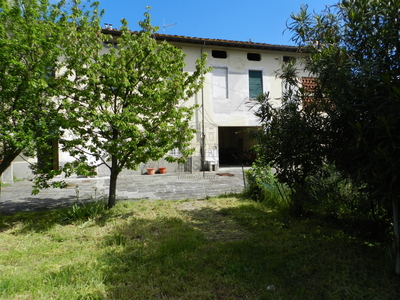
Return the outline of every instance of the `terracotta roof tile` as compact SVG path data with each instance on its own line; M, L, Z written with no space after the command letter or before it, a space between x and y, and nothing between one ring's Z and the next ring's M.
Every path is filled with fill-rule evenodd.
M296 46L278 45L264 43L260 43L248 41L240 41L219 39L215 39L192 37L182 36L161 34L155 33L154 36L158 39L164 39L168 41L178 41L182 42L202 44L211 45L228 46L233 47L237 47L254 48L270 50L281 50L286 51L295 52L299 49Z
M260 43L249 41L241 41L218 39L203 38L173 35L169 35L165 34L155 33L154 37L159 40L164 40L174 42L178 42L187 43L208 45L219 46L232 47L249 48L265 50L273 50L280 51L297 52L299 48L295 46L283 45L277 45L264 43ZM120 35L122 33L120 31L116 30L103 29L103 33L108 34L116 35ZM137 33L136 31L132 33Z

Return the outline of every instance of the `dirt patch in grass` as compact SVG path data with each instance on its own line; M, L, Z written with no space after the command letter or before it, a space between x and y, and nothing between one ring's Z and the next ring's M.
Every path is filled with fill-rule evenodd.
M232 177L235 175L231 173L218 173L215 175L222 176Z
M192 223L194 227L202 232L205 238L209 240L226 242L229 241L239 241L244 240L251 236L251 233L236 222L218 206L205 200L198 200L196 201L190 201L179 203L176 207L177 210L181 212L186 220Z

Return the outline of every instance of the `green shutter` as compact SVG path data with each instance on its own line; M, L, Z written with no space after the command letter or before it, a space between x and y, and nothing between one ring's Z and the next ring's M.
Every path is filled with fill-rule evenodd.
M256 98L258 96L263 93L262 82L262 71L249 71L249 98L252 99Z

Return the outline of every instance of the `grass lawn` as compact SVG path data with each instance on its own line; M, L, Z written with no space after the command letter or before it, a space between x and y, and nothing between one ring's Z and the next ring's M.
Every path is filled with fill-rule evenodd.
M0 216L0 299L219 299L400 299L400 279L393 274L386 247L349 235L332 225L315 220L294 220L284 213L270 210L262 204L233 197L223 197L199 201L129 201L119 202L116 207L92 219L84 221L72 221L65 209L36 213L23 213L11 216Z

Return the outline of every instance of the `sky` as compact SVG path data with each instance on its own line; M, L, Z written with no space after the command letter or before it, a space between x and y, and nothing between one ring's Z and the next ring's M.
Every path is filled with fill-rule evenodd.
M104 28L104 23L113 24L113 28L119 28L121 19L126 18L132 31L139 29L138 21L143 20L147 5L151 7L150 13L152 20L152 25L159 27L159 33L192 37L241 41L249 41L280 45L294 45L289 31L284 31L292 13L298 13L302 4L307 4L310 11L320 12L328 5L336 4L339 0L217 0L176 0L172 1L166 0L99 0L101 8L106 10L102 22Z

